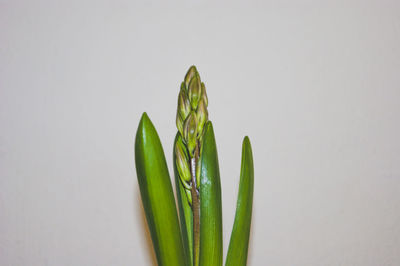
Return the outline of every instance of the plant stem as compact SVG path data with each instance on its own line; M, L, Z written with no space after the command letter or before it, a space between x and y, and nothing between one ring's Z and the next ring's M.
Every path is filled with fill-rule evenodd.
M191 160L191 164L192 186L191 190L192 198L193 223L193 266L199 266L199 260L200 238L200 202L199 193L197 189L196 168L197 163L198 165L199 155L199 147L200 146L196 145L194 157Z

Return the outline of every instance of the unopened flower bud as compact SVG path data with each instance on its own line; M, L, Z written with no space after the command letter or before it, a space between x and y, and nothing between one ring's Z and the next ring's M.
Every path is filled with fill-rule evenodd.
M176 125L178 129L178 130L183 137L183 130L184 122L179 113L180 112L177 112L176 119Z
M187 118L184 124L183 131L183 133L184 139L187 144L190 156L193 157L195 148L196 147L197 127L197 122L196 115L194 111L192 111Z
M182 81L181 85L181 89L180 87L181 91L182 91L182 90L186 92L187 92L187 87L184 81L183 83Z
M185 190L185 191L188 201L191 207L192 203L192 195L190 190L186 189Z
M191 109L190 103L186 93L184 92L186 91L181 90L178 97L178 111L183 120L185 120L189 113L190 113Z
M184 82L186 86L187 89L188 87L190 82L193 77L198 73L197 70L195 66L191 66L188 71L186 75L185 74Z
M191 176L189 164L189 158L187 154L186 149L184 146L183 142L179 139L176 143L175 147L176 161L176 165L179 175L182 180L182 182L185 182L190 183L191 179Z
M208 106L208 99L205 86L203 82L201 84L201 100L202 98L204 102L206 107Z
M192 109L195 110L196 110L201 97L201 83L199 75L195 75L191 80L189 84L188 94Z
M197 131L199 135L201 135L203 131L203 128L208 119L208 113L207 108L205 104L203 99L201 99L196 113L197 123Z

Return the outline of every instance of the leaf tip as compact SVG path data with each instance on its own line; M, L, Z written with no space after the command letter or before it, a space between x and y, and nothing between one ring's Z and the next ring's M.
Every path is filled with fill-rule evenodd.
M142 145L141 143L147 142L146 141L147 135L150 134L155 131L154 125L153 124L146 112L143 112L138 127L136 135L135 145L138 147L138 145Z
M151 122L149 117L148 116L146 112L143 112L140 120L140 124L144 124L150 122Z
M248 136L245 136L243 140L243 146L250 146L251 148L251 145L250 140Z
M208 120L204 126L204 132L207 132L209 130L213 131L213 127L212 122Z

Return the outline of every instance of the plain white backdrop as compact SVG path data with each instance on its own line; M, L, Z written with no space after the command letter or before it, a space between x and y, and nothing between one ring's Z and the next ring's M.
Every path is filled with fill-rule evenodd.
M147 112L158 130L171 171L176 106L180 83L190 65L195 64L208 89L210 118L214 124L220 163L222 188L225 255L233 222L239 180L241 141L248 134L253 146L255 169L255 193L249 265L300 266L342 265L379 266L400 265L400 5L397 1L262 1L258 2L186 1L171 2L155 1L1 1L0 9L0 265L154 265L154 257L140 200L134 162L134 136L142 111Z

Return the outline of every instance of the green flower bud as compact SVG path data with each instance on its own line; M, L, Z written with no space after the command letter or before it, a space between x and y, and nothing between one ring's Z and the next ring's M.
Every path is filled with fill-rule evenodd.
M185 92L186 91L181 90L178 97L178 112L184 121L189 114L191 110L191 108L189 100Z
M196 115L194 111L192 111L187 118L184 124L183 131L183 135L189 151L190 156L193 157L195 148L196 147L197 133L197 120Z
M201 84L201 89L202 87L201 91L202 95L201 93L201 100L202 98L204 102L206 107L208 106L208 99L205 86L203 82Z
M178 140L176 143L175 147L176 161L176 165L179 175L182 180L182 182L185 182L190 183L191 179L191 176L189 164L189 158L187 154L186 149L182 141Z
M179 176L180 181L184 187L185 189L190 190L191 188L191 184L190 184L185 181Z
M182 81L181 86L181 91L185 91L187 94L187 87L184 81L183 83Z
M203 128L208 119L208 112L205 102L204 104L204 99L201 99L196 113L197 121L197 131L199 136L202 134L203 130Z
M183 137L183 130L184 122L179 113L180 112L177 112L176 119L176 125L178 129L178 130Z
M188 71L186 75L185 74L184 82L186 86L186 88L188 87L191 80L194 76L198 73L196 68L195 66L191 66Z
M199 75L195 75L191 80L189 84L188 94L192 109L195 110L196 110L201 97L201 83Z
M185 190L185 191L188 201L191 207L192 203L192 195L190 190L186 189Z

